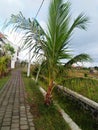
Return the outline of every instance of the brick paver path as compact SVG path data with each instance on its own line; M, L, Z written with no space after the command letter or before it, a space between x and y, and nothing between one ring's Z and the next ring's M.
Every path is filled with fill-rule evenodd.
M29 111L30 108L28 104L26 103L25 98L25 92L24 85L22 79L20 70L16 70L12 72L12 76L10 80L8 81L4 87L0 92L0 130L35 130L34 127L33 121L33 117L31 113Z

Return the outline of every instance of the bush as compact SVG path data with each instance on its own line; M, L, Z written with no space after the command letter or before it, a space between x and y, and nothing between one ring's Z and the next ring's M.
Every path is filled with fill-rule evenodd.
M88 74L86 73L84 73L84 77L88 77Z

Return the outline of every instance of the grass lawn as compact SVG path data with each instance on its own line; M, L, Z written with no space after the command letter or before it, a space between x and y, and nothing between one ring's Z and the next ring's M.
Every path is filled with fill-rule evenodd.
M5 76L7 77L0 78L0 91L1 89L8 80L10 76Z
M56 79L56 83L60 85L64 86L76 92L77 92L82 95L98 103L98 80L94 78L86 77L76 77L76 74L75 77L63 77L61 76ZM47 83L47 79L46 77L42 77L42 75L39 79L45 83Z
M84 110L79 107L81 106L79 106L74 102L70 100L69 99L66 95L65 97L62 93L64 93L60 91L59 93L56 88L55 88L53 92L53 98L64 110L69 116L70 114L70 116L76 123L76 125L77 123L79 127L83 129L81 130L98 130L98 124L94 121L96 120L93 120L89 113L85 112ZM45 83L40 81L41 86L42 86L45 90L47 85L43 84Z
M71 78L63 80L61 84L66 87L79 93L97 102L98 102L98 80L87 78Z
M43 96L39 90L38 86L36 85L34 81L29 78L24 77L24 82L25 84L28 97L27 99L31 107L31 111L34 117L34 121L35 127L36 130L71 130L68 125L68 123L67 125L59 112L58 112L56 107L53 105L52 105L48 107L44 104L44 100Z
M98 72L96 73L90 73L90 70L88 69L77 69L71 68L73 69L65 69L63 73L62 71L61 75L58 75L56 79L56 82L61 85L66 87L83 95L89 98L90 99L94 100L94 101L98 102L98 79L97 81L98 77Z

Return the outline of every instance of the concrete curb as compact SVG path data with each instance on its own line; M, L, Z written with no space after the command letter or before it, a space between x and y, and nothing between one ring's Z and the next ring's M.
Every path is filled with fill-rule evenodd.
M87 104L93 108L97 110L98 110L98 103L88 98L83 96L83 95L78 94L78 93L71 90L67 88L60 85L57 85L58 88L65 91L67 93L73 96L77 99L78 99Z

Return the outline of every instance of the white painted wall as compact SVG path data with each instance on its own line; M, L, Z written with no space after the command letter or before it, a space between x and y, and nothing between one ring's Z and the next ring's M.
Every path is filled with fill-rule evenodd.
M15 64L17 60L18 56L17 55L18 47L13 46L15 50L15 53L11 59L11 69L14 69L15 68Z

